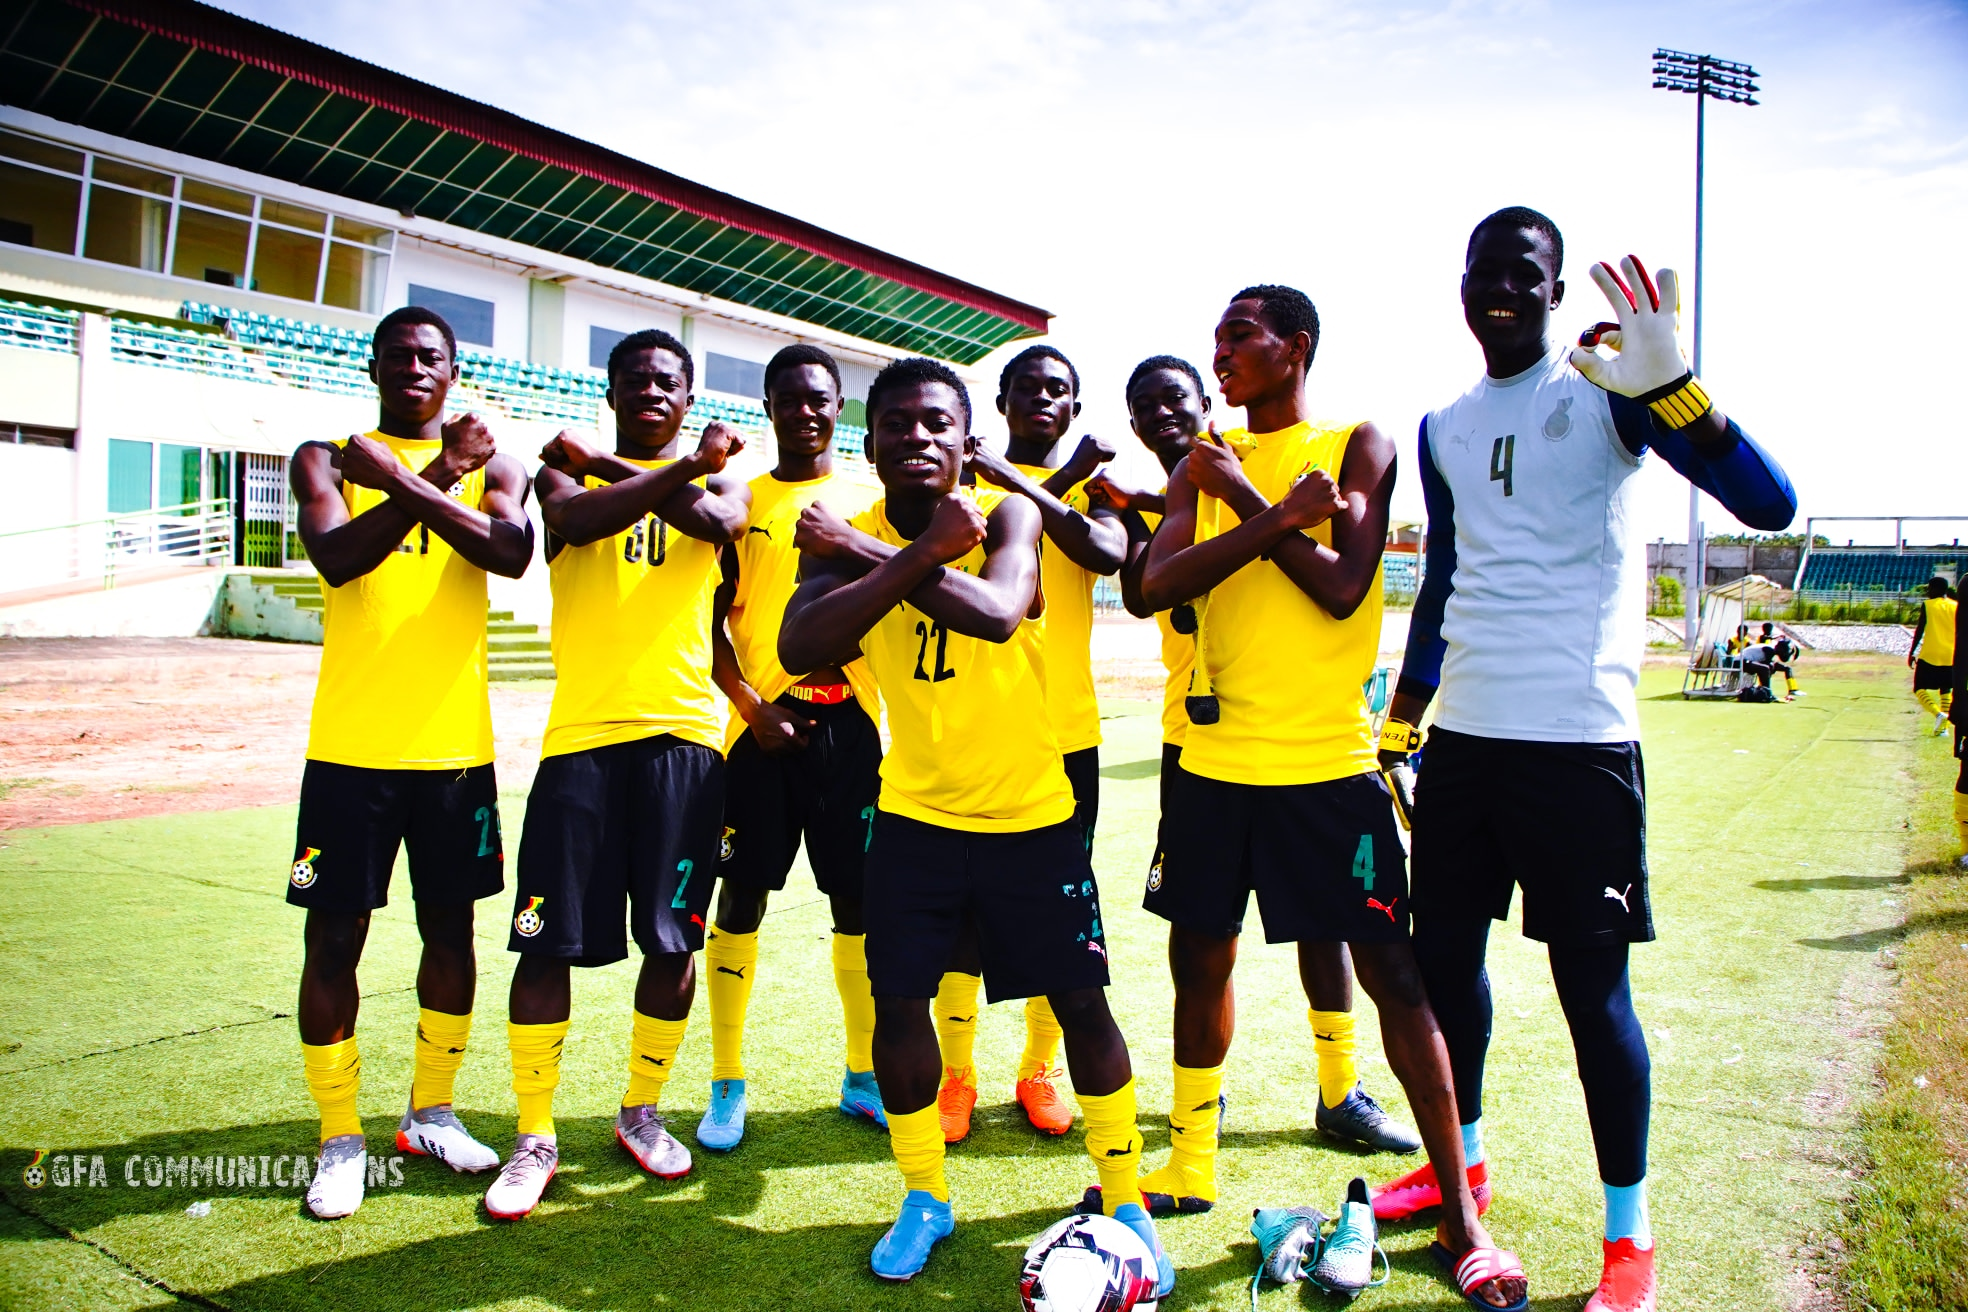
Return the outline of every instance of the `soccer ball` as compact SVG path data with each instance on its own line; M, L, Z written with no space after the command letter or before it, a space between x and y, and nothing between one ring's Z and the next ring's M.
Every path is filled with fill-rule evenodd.
M1145 1243L1127 1225L1104 1215L1074 1215L1061 1220L1038 1237L1025 1253L1020 1279L1021 1302L1025 1312L1153 1312L1158 1265Z

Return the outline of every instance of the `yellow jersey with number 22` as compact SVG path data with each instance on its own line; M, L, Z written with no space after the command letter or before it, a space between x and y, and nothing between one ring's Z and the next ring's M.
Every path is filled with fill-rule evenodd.
M888 713L891 742L881 767L880 809L926 823L970 832L1023 832L1063 822L1074 814L1073 797L1047 709L1044 620L1023 619L1009 640L1001 644L952 632L905 601L886 614L863 639L862 648ZM854 519L853 526L895 547L909 543L887 519L885 498ZM987 517L1006 494L993 488L960 488ZM982 544L946 568L977 574L987 555Z

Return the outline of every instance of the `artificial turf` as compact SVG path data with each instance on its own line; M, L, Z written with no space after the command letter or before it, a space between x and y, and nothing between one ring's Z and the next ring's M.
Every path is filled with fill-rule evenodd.
M746 1142L728 1157L699 1151L693 1175L670 1185L642 1176L609 1136L624 1078L634 961L576 975L572 1028L556 1108L564 1163L541 1208L522 1224L491 1223L477 1204L486 1182L413 1157L347 1221L314 1222L293 1186L149 1186L125 1182L131 1157L280 1157L312 1152L316 1124L300 1073L292 1008L302 916L282 901L293 810L279 807L9 832L0 856L0 1306L148 1307L184 1298L227 1308L1015 1308L1020 1253L1093 1179L1080 1134L1041 1140L1009 1101L1022 1024L1017 1004L988 1009L977 1043L983 1095L973 1136L949 1156L959 1227L912 1286L880 1285L865 1260L900 1197L884 1136L834 1110L841 1063L825 907L802 867L767 916L747 1046L752 1109ZM1918 745L1903 673L1884 663L1821 664L1803 702L1766 706L1680 702L1677 673L1651 671L1642 685L1658 942L1635 950L1636 997L1655 1060L1651 1204L1662 1257L1661 1307L1757 1309L1791 1305L1801 1237L1830 1221L1850 1185L1841 1170L1845 1097L1871 1070L1862 1007L1879 996L1878 953L1896 922ZM1415 1163L1328 1146L1310 1135L1313 1055L1291 948L1261 945L1254 920L1239 968L1240 1032L1226 1071L1230 1108L1215 1212L1161 1223L1181 1280L1168 1308L1248 1307L1251 1207L1336 1203L1353 1174L1384 1180ZM1537 947L1500 925L1491 942L1498 1017L1486 1091L1487 1140L1499 1197L1487 1220L1497 1240L1524 1258L1537 1308L1577 1308L1598 1279L1600 1196L1569 1041ZM1097 869L1102 878L1118 1015L1134 1053L1150 1164L1166 1154L1170 1001L1161 925L1137 906L1156 815L1157 720L1148 704L1109 705ZM403 881L395 904L376 915L362 972L363 1111L373 1150L388 1150L409 1082L417 942ZM509 1146L513 1111L503 1033L509 898L481 906L479 1023L457 1089L461 1116L495 1148ZM1389 1229L1393 1276L1361 1309L1463 1307L1426 1255L1429 1228ZM687 1145L708 1091L709 1034L703 989L665 1103ZM26 1189L21 1172L32 1149L105 1158L105 1186ZM1405 1115L1371 1024L1361 1025L1368 1088ZM1324 1306L1316 1292L1269 1289L1261 1307ZM516 835L523 797L507 797L505 831Z

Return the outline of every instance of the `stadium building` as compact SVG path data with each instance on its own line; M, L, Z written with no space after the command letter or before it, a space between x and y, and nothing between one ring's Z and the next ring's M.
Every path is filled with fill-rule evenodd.
M655 326L678 334L696 356L698 401L688 431L720 418L755 435L756 469L772 458L761 398L763 363L783 344L817 342L839 358L852 399L888 359L926 353L964 370L1004 343L1045 332L1047 312L495 109L190 0L0 0L0 570L0 633L189 633L225 609L226 567L280 568L297 561L285 460L300 442L372 428L376 407L365 371L370 327L388 310L411 303L439 310L458 331L462 377L452 407L485 413L505 448L533 466L538 448L562 427L611 429L602 401L607 350L628 331ZM494 605L543 622L548 612L545 569L515 583L494 579ZM841 448L859 453L861 402L850 399Z

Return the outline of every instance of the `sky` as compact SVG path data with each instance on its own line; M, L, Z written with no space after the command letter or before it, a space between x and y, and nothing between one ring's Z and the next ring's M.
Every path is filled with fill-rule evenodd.
M1804 515L1968 515L1959 346L1941 323L1968 295L1968 2L1745 0L1595 6L1515 0L1403 5L1341 0L1089 0L950 0L934 5L829 0L638 0L420 0L223 0L224 7L1051 310L1049 337L1081 370L1086 410L1077 428L1116 443L1136 475L1153 469L1128 431L1122 389L1134 362L1167 351L1208 368L1212 326L1230 294L1250 282L1288 282L1312 295L1324 326L1309 390L1322 418L1375 420L1403 450L1395 514L1421 517L1413 438L1421 415L1454 399L1479 378L1483 360L1461 322L1456 287L1469 228L1492 209L1526 203L1554 217L1566 236L1568 293L1553 326L1566 339L1608 313L1584 268L1627 253L1690 274L1694 244L1694 97L1650 89L1655 45L1752 63L1762 76L1759 107L1709 104L1703 377L1712 395L1792 473ZM1640 518L1646 537L1686 538L1687 486L1656 461L1641 477ZM1909 530L1917 541L1968 537L1967 523ZM1740 528L1711 500L1702 512L1711 534ZM1003 432L982 396L979 434ZM1879 537L1891 530L1839 526L1835 536Z

